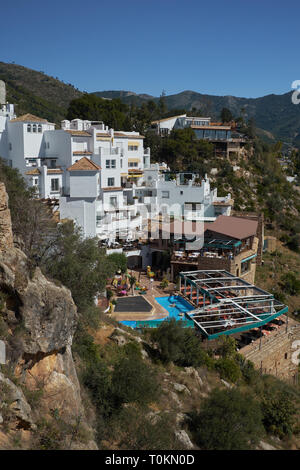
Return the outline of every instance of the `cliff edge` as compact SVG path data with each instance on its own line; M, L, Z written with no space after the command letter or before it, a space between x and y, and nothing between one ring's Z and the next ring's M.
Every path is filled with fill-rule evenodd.
M4 184L0 182L0 340L4 342L6 355L5 364L0 364L0 449L23 448L43 448L43 439L53 430L59 434L61 448L97 449L92 430L87 424L81 398L80 389L71 351L72 340L76 328L77 310L69 290L48 280L39 268L33 267L26 255L14 245L8 198Z

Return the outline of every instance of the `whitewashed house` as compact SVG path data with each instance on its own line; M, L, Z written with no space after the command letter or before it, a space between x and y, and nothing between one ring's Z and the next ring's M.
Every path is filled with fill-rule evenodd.
M60 219L72 219L81 227L85 237L96 237L100 239L113 241L116 237L123 238L135 238L152 216L169 213L175 218L196 221L213 222L219 214L230 215L232 201L229 193L225 198L218 198L216 189L211 190L208 178L200 180L197 176L189 173L180 173L171 181L167 166L150 163L150 148L145 149L143 142L144 137L137 132L114 131L103 123L77 119L71 121L65 120L61 122L61 129L55 129L55 125L42 118L29 114L18 117L14 116L14 106L5 102L5 86L0 88L0 138L0 155L11 166L19 169L30 185L35 187L37 198L54 200L59 205ZM179 119L189 119L183 115L169 119L169 125L174 126Z

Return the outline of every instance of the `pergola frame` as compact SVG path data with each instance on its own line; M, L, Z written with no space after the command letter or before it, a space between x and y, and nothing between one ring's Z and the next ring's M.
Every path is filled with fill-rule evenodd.
M287 312L288 307L275 300L273 295L262 289L224 270L197 270L197 271L180 272L180 289L182 294L191 300L196 300L196 305L202 304L193 310L186 313L187 318L193 321L195 326L209 339L213 339L221 335L227 335L243 331L262 326L277 317Z

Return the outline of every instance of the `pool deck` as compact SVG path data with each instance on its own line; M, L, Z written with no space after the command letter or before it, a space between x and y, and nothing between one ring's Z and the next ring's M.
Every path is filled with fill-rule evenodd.
M174 293L174 289L175 285L172 283L164 290L159 287L161 281L155 281L151 282L151 289L150 286L150 281L148 277L144 274L140 274L139 272L132 271L133 275L138 279L140 276L139 282L143 287L147 287L148 291L142 296L152 305L152 311L147 313L139 312L121 312L115 313L114 311L111 315L114 319L118 321L131 320L137 321L154 320L163 318L169 316L169 312L156 301L154 297L164 297ZM141 295L134 291L137 296Z

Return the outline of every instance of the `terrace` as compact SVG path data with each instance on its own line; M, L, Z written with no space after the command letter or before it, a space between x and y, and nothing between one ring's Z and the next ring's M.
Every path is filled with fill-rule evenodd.
M194 322L195 327L208 339L214 339L221 335L228 335L261 327L284 313L288 312L288 307L276 300L273 295L248 282L241 278L235 276L224 270L211 270L207 271L192 271L180 273L180 291L184 298L188 299L196 308L192 311L186 313L186 317Z
M239 255L239 254L244 252L249 251L249 246L242 243L242 241L231 239L227 240L219 239L205 239L202 249L198 251L190 251L180 248L181 241L174 242L179 246L179 250L174 250L172 257L172 261L182 261L189 262L193 263L198 262L199 258L203 258L226 259L233 260L235 256ZM183 241L181 242L184 244L187 242ZM253 251L255 251L255 247L253 247Z

